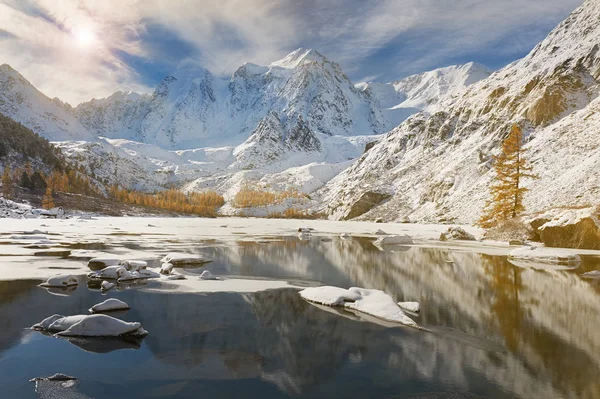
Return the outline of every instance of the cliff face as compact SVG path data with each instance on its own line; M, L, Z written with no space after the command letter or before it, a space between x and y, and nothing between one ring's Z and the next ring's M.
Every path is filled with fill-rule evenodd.
M429 115L422 113L413 116L384 137L364 154L354 165L332 180L322 192L325 209L334 219L346 218L352 206L365 191L384 191L394 194L391 200L367 213L362 217L395 220L409 216L411 220L472 222L476 220L487 196L492 156L498 151L500 143L515 123L524 127L531 160L541 179L530 183L531 192L526 201L529 210L534 211L550 206L575 205L593 201L600 190L600 183L597 171L600 161L600 127L597 116L600 72L599 44L600 32L600 4L595 1L586 1L527 56L468 88L464 94L441 105L438 112Z

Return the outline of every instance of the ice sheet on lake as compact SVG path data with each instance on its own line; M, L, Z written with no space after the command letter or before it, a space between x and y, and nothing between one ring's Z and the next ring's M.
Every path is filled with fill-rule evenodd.
M160 260L164 263L170 263L176 266L181 266L198 265L210 262L213 260L205 256L200 254L176 253L169 253Z
M216 293L220 292L233 293L252 293L276 289L299 288L285 281L250 278L225 278L217 280L204 280L196 279L170 280L168 278L160 281L164 283L158 286L146 287L141 289L150 292L185 293Z
M581 262L580 256L574 251L566 249L562 249L541 247L521 247L523 248L518 248L512 251L508 254L508 259L555 264L577 264Z
M372 243L377 246L394 245L412 245L413 241L411 237L407 235L395 235L391 236L380 237Z
M408 317L390 296L380 290L368 289L353 287L349 289L345 289L331 286L323 286L321 287L311 287L300 291L300 295L305 300L329 306L337 306L358 311L387 321L394 322L413 327L418 327L417 323Z

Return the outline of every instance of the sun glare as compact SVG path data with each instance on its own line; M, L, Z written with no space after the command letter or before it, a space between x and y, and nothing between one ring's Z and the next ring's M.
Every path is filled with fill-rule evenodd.
M81 28L74 31L73 34L78 46L81 48L87 48L91 46L95 42L96 38L94 32L87 28Z

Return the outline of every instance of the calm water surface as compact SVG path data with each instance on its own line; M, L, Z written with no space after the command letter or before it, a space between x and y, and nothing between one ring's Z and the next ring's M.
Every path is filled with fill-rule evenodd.
M433 331L429 333L401 327L390 328L359 320L355 314L322 309L301 300L295 288L247 294L222 293L208 294L156 293L144 291L143 287L111 292L106 296L86 285L84 276L79 287L67 296L56 296L37 286L38 280L0 282L0 382L2 398L39 398L29 379L61 372L79 377L81 383L65 397L126 398L172 397L177 398L287 398L600 398L600 282L581 280L579 273L599 267L599 259L588 256L576 271L533 270L514 266L504 258L443 249L397 247L390 251L379 251L368 239L300 240L294 237L267 244L244 242L220 244L207 248L185 248L189 252L205 253L216 260L204 267L216 275L239 275L267 277L311 284L315 282L344 287L357 286L384 290L398 300L419 300L422 312L415 320ZM66 341L26 329L51 314L79 314L108 297L117 297L133 307L122 319L140 322L151 334L140 342L102 341ZM152 243L130 242L129 247L152 248ZM57 259L57 264L68 266L71 261Z

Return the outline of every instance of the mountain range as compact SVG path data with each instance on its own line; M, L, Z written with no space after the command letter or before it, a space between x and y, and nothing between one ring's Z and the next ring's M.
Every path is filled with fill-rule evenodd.
M151 190L178 184L188 190L216 189L230 199L245 181L276 189L294 188L312 195L312 206L336 219L361 218L367 219L474 222L487 197L492 158L513 123L519 124L525 130L530 158L540 179L532 181L526 205L532 212L566 204L582 205L597 202L600 186L598 167L600 162L599 99L600 59L598 55L600 34L600 6L597 1L587 0L525 57L494 73L475 63L436 69L389 83L367 82L353 84L338 64L314 50L299 49L267 66L245 63L228 78L217 77L202 67L185 65L163 79L152 94L121 92L73 106L45 96L9 65L0 65L0 112L56 143L67 157L103 179L132 188Z

